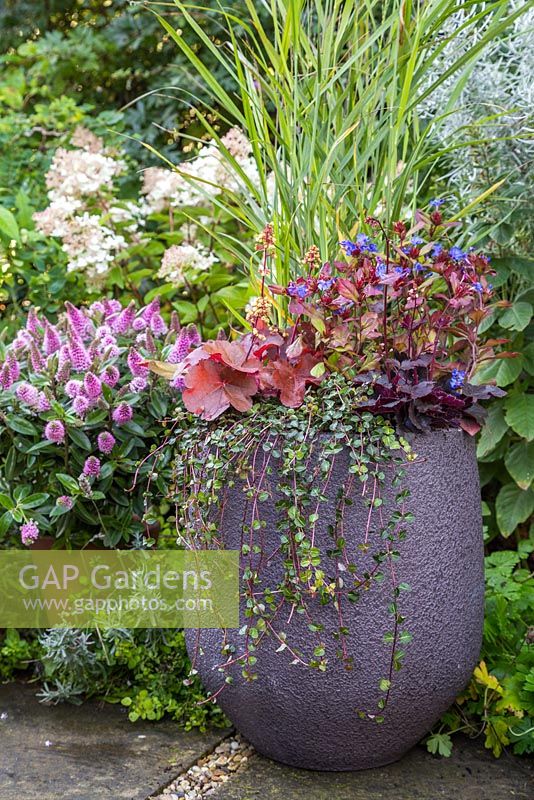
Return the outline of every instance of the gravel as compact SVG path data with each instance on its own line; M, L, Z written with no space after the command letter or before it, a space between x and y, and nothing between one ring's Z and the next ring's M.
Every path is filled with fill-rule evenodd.
M220 786L245 769L248 763L249 758L255 751L241 736L237 735L226 739L211 752L200 759L184 773L179 776L159 794L153 796L150 800L199 800L213 795Z

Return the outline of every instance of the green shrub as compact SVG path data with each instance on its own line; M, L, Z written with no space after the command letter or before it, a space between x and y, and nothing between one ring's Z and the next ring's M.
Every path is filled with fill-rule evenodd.
M106 630L96 634L78 630L50 630L40 637L41 656L44 685L40 695L42 699L51 702L67 701L77 703L88 697L97 697L112 703L121 703L128 708L130 721L134 722L139 719L158 720L166 715L180 723L186 730L196 727L204 731L207 725L225 725L225 719L220 709L211 703L206 703L198 678L189 676L190 666L186 651L183 632L171 630Z

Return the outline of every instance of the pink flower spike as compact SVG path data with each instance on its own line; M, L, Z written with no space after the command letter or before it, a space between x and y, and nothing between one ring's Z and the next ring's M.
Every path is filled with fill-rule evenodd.
M129 305L124 309L120 313L115 320L112 321L112 327L114 332L118 334L126 334L131 326L132 326L136 316L135 306L135 302L131 301Z
M103 453L107 455L111 453L116 443L115 437L109 432L105 431L98 435L97 439L98 449Z
M30 307L27 318L26 323L26 329L35 336L39 336L42 326L34 307Z
M71 379L66 383L64 388L67 396L71 399L75 398L78 395L83 391L83 383L81 380Z
M71 330L68 341L68 348L69 356L72 366L75 371L86 371L90 366L91 361L87 352L81 340L75 331Z
M102 382L112 388L116 385L120 378L120 373L117 367L113 365L108 365L101 374L101 378Z
M68 496L62 496L58 497L56 501L56 504L70 510L73 508L74 503L72 498Z
M101 396L102 392L102 384L100 380L94 373L90 372L85 375L84 380L84 388L88 398L91 400L96 400Z
M13 352L9 352L7 356L7 365L9 369L9 373L12 381L13 382L17 381L20 377L20 371L21 373L20 365Z
M88 332L88 328L92 327L92 323L81 309L76 308L73 304L66 300L65 305L67 312L67 317L71 327L82 339L85 338Z
M95 456L89 456L86 460L84 464L83 470L83 474L89 477L98 477L100 473L101 464L99 459Z
M124 424L128 422L132 419L133 415L133 410L126 402L122 402L113 410L112 415L113 421L119 426Z
M144 322L150 323L151 319L154 314L159 314L160 308L160 302L159 298L155 298L142 310L141 315L142 319L146 321Z
M36 405L36 410L39 412L45 412L51 410L51 405L49 400L45 393L42 390L39 394Z
M44 325L44 334L43 347L45 355L49 356L61 349L61 339L55 327L50 324L46 319Z
M31 407L35 407L38 401L39 395L38 389L29 383L24 382L18 386L15 393L18 400L22 403Z
M59 444L64 442L66 432L64 425L60 420L54 420L47 423L44 433L45 437L48 441Z
M162 336L166 334L168 330L168 327L164 320L159 313L152 315L149 323L152 333L156 336Z
M133 348L131 348L128 355L127 362L130 370L133 376L138 377L144 377L149 374L149 369L144 365L145 359Z
M144 391L149 383L145 377L138 376L133 378L129 385L129 388L132 393L138 393Z
M37 524L32 519L22 525L20 529L20 534L22 543L27 546L31 544L39 538L39 529Z
M43 358L34 342L30 347L30 358L33 371L37 373L44 372L46 365Z
M78 394L74 399L72 408L76 415L83 418L85 416L91 405L91 404L88 398L82 394Z
M11 376L11 371L8 363L7 362L2 365L0 372L0 388L4 390L8 390L12 386L14 382Z

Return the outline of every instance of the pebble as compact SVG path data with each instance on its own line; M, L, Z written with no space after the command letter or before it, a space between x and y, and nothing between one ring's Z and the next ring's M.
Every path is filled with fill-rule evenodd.
M213 752L200 758L194 765L181 775L159 795L153 796L152 800L201 800L214 794L219 786L230 780L239 772L246 768L249 756L254 752L251 746L241 736L237 735L225 740L215 748Z

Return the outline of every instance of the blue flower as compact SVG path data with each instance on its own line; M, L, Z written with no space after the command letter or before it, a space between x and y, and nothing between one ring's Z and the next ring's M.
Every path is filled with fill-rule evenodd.
M449 383L451 389L455 390L460 389L464 385L466 373L464 370L453 369L451 377Z
M357 243L362 250L369 252L377 252L378 248L376 244L371 241L370 237L362 233L357 235L356 240Z
M433 198L429 203L430 206L437 209L438 208L445 203L445 200L440 198Z
M356 236L356 243L349 240L344 240L340 242L340 246L344 249L348 256L353 256L358 254L361 252L377 252L378 248L366 234L361 233Z
M460 249L459 247L455 246L450 249L449 254L451 258L457 261L459 261L465 258L465 252Z
M333 284L335 280L334 278L329 278L331 279L323 280L325 279L318 280L317 285L320 291L326 291L330 289Z
M307 296L308 290L305 284L297 284L291 281L287 290L289 295L293 297L297 297L303 300Z
M483 291L483 287L481 283L479 282L475 282L473 285L473 287L478 293L482 293Z
M411 244L414 246L417 246L425 243L424 239L418 236L413 236L411 240Z
M387 267L385 263L379 259L378 259L376 263L375 271L376 277L380 278L383 276L387 273Z
M359 249L356 243L349 240L344 240L339 243L341 247L345 250L346 254L350 256L353 256L358 253Z
M436 243L433 248L431 252L432 257L436 257L440 255L443 250L443 246L441 245L442 244Z
M354 305L354 301L347 301L346 303L333 309L333 313L337 314L341 314L346 312L347 311Z

